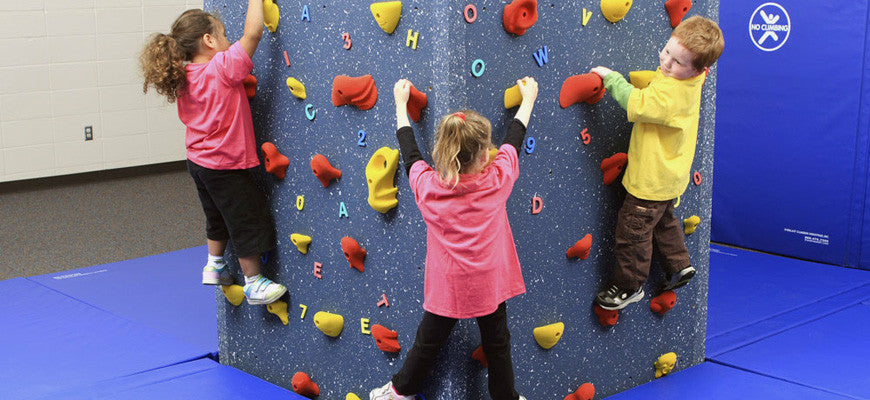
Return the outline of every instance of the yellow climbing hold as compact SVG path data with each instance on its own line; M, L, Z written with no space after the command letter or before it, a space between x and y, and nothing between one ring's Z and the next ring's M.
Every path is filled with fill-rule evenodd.
M644 70L637 71L633 71L629 72L629 78L632 85L639 89L642 89L647 87L651 81L655 73L654 71Z
M361 400L356 394L352 393L348 393L346 396L345 400Z
M387 147L382 147L373 154L368 163L365 170L368 186L368 202L371 207L377 211L384 213L397 206L398 202L396 195L398 190L394 183L395 175L399 161L399 154L398 150Z
M670 352L663 355L659 357L655 364L655 377L659 378L670 373L673 369L677 360L677 356L674 352Z
M498 149L494 148L491 148L489 151L487 165L486 163L487 166L493 162L498 152Z
M235 306L239 306L243 301L245 297L243 287L239 285L221 285L221 289L225 296L228 301Z
M521 105L522 97L518 85L514 85L504 91L504 105L506 109L507 109Z
M279 317L284 325L288 325L289 323L287 307L287 303L282 301L276 301L267 305L267 311Z
M296 246L299 251L303 254L307 254L309 244L311 243L312 239L310 236L303 235L301 234L295 233L291 235L291 240Z
M601 0L600 6L602 13L609 22L615 23L623 19L628 12L632 5L632 0Z
M287 77L286 84L290 90L292 95L300 99L306 99L307 95L306 94L306 90L304 84L292 77Z
M315 313L314 322L317 328L321 330L325 334L331 337L338 337L343 329L344 324L344 320L343 316L322 311Z
M271 0L263 0L264 23L270 32L275 32L277 28L279 22L280 14L278 6Z
M694 232L701 221L697 215L692 215L692 216L684 220L684 231L686 235L690 235Z
M537 343L544 349L549 349L556 345L562 336L564 329L564 323L560 322L544 326L538 327L533 330L533 334Z
M401 17L402 5L402 1L391 1L387 2L379 2L370 4L370 9L379 26L388 34L392 34L395 30Z

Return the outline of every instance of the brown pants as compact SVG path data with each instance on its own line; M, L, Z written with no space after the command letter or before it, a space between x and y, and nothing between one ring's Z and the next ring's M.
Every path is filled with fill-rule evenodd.
M672 274L690 266L689 254L684 241L684 233L679 221L674 214L673 200L665 201L652 201L639 199L628 193L619 212L615 235L614 253L617 263L614 283L624 290L638 290L648 279L653 250L660 254L659 263L667 274Z

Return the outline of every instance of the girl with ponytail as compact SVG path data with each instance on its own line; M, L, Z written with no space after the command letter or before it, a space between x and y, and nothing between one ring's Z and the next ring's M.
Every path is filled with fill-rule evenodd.
M505 206L519 173L518 158L520 149L538 92L538 86L534 78L526 77L517 81L523 100L494 159L489 164L489 151L491 147L491 124L486 118L471 110L462 110L443 117L438 124L433 153L435 170L423 160L407 115L407 106L411 83L403 78L394 85L398 129L396 133L410 186L427 228L427 252L424 277L424 314L417 331L415 342L399 372L385 385L370 392L370 400L410 400L419 392L439 353L458 319L476 318L480 329L483 350L488 362L490 396L496 400L525 400L515 389L506 312L506 300L526 292Z
M270 304L287 292L285 287L260 275L260 256L276 246L275 227L267 206L265 195L256 183L252 175L259 164L250 107L243 83L253 69L252 57L263 34L264 20L262 0L248 0L244 31L240 40L231 44L227 37L223 23L213 15L198 9L185 11L173 24L169 34L155 33L140 54L140 64L144 79L143 90L154 89L171 103L177 103L179 117L186 127L185 141L188 169L197 188L206 218L206 235L208 247L208 261L203 270L203 285L228 285L233 283L223 256L229 239L232 240L245 280L244 292L249 304Z

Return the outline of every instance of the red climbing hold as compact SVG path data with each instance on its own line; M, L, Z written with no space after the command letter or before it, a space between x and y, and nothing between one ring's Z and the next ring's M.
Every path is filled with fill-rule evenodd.
M400 351L401 347L398 342L397 337L397 331L392 331L378 324L376 324L371 327L371 335L375 338L377 346L379 349L385 352L396 353Z
M653 298L650 303L650 307L653 312L663 315L668 311L673 308L676 302L676 296L674 292L670 290L668 290Z
M666 0L665 5L666 9L669 15L672 28L674 28L679 25L679 24L692 6L692 0Z
M577 241L573 246L568 249L566 254L568 258L579 258L584 260L588 258L592 242L592 234L586 234L583 238Z
M311 167L315 175L320 181L324 187L328 187L332 179L337 179L342 176L342 172L331 165L325 156L318 154L311 159Z
M336 107L348 104L356 106L361 110L367 110L372 108L375 104L377 100L378 94L374 79L371 75L366 75L358 77L351 77L343 75L339 75L334 78L332 89L332 102Z
M409 99L407 105L407 111L411 120L418 123L421 117L422 109L426 107L428 103L427 96L426 94L418 90L412 85L410 87L410 94Z
M256 93L257 80L255 76L249 74L249 76L244 79L242 83L243 83L247 97L250 99L254 97Z
M303 396L311 398L319 395L320 391L318 385L314 382L311 379L305 372L297 372L292 378L292 388L294 392Z
M503 25L505 30L509 33L515 34L519 36L525 34L526 30L533 26L536 22L538 18L537 9L537 0L514 0L509 4L505 5L503 13Z
M278 151L275 145L270 142L265 142L260 146L264 154L265 166L266 171L273 174L280 179L284 179L287 167L289 166L289 159Z
M587 382L583 384L573 393L566 396L564 400L592 400L595 393L595 389L592 383Z
M485 354L481 345L478 348L473 351L471 358L479 362L485 368L489 367L488 366L488 362Z
M606 310L602 308L597 303L594 307L594 311L598 318L600 323L603 327L607 327L615 325L618 321L619 314L618 310Z
M350 264L350 267L356 269L361 272L364 272L364 260L367 254L366 250L362 248L356 240L346 236L341 239L341 245L344 255Z
M602 79L598 74L592 73L586 73L569 77L563 82L559 96L559 103L562 108L566 108L571 105L580 102L584 102L588 104L593 104L602 99L606 91L604 87Z
M614 182L622 171L627 161L627 153L615 153L614 155L603 160L600 167L604 174L603 181L605 185L609 185Z

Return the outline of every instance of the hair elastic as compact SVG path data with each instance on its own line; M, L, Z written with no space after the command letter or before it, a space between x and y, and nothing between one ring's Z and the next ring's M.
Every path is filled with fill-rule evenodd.
M465 113L463 112L456 112L453 114L452 115L457 117L461 119L464 124L465 122Z

